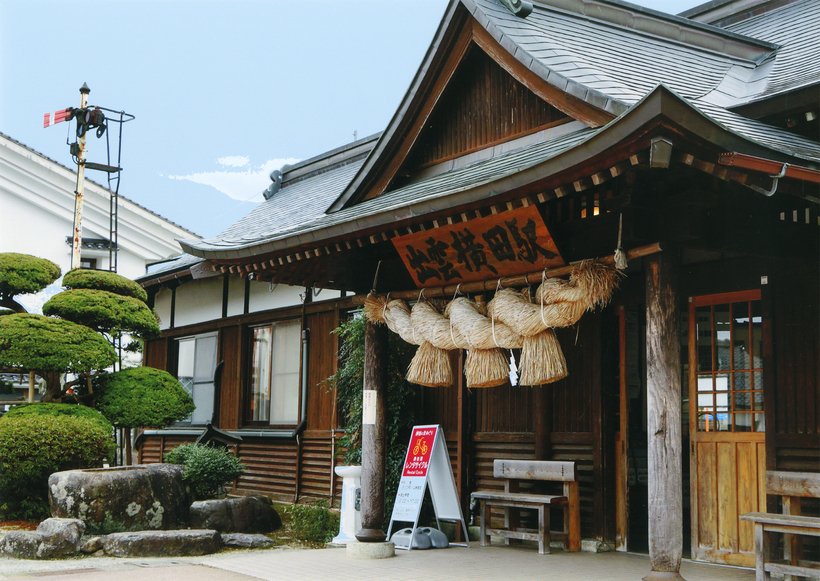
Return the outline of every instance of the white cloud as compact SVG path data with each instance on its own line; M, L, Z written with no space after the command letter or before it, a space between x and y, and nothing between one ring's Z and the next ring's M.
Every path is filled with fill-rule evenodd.
M279 169L284 165L298 162L297 158L278 158L269 160L258 166L240 171L222 170L196 172L185 175L167 175L170 180L187 181L211 187L236 200L242 201L261 200L262 192L271 183L269 175L275 169ZM226 160L237 161L249 159L243 156L228 156L217 159L219 165L231 165L222 161ZM245 167L249 161L239 166L232 167Z
M217 159L217 163L222 166L230 167L234 167L238 168L247 166L250 162L250 159L246 156L236 155L231 156L224 156Z

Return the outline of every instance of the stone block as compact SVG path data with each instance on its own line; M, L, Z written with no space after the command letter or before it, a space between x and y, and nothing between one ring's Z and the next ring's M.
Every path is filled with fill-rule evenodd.
M108 556L125 557L194 556L215 553L221 549L222 543L219 532L213 530L190 529L186 530L140 531L113 533L106 536L103 542L104 551Z
M224 533L221 535L223 546L231 548L267 548L273 546L273 541L267 536L260 534L234 533Z

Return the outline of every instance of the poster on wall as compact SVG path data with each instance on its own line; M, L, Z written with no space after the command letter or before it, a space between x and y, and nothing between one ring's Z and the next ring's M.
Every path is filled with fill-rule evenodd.
M418 520L425 493L429 489L438 526L441 520L456 522L461 522L465 540L468 535L455 484L443 431L439 425L413 426L402 470L400 481L396 495L387 535L389 539L395 522L409 522L413 523L413 537L418 526ZM407 549L412 549L413 540L412 535Z

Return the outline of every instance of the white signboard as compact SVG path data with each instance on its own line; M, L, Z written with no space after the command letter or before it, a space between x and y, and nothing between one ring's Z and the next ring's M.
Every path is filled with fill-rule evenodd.
M413 427L404 463L387 534L389 539L394 522L413 522L414 536L425 492L429 486L437 522L441 520L460 521L464 530L464 539L468 538L467 529L462 514L443 433L439 425L427 425ZM407 548L412 548L412 536Z
M374 390L363 390L363 408L362 406L363 414L362 421L363 425L375 425L376 421L376 412L378 392Z

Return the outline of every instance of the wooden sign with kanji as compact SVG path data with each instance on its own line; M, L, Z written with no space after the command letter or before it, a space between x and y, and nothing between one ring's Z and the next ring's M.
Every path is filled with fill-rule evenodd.
M534 205L485 217L394 238L392 242L417 287L431 286L497 278L562 266L564 262L540 214Z

